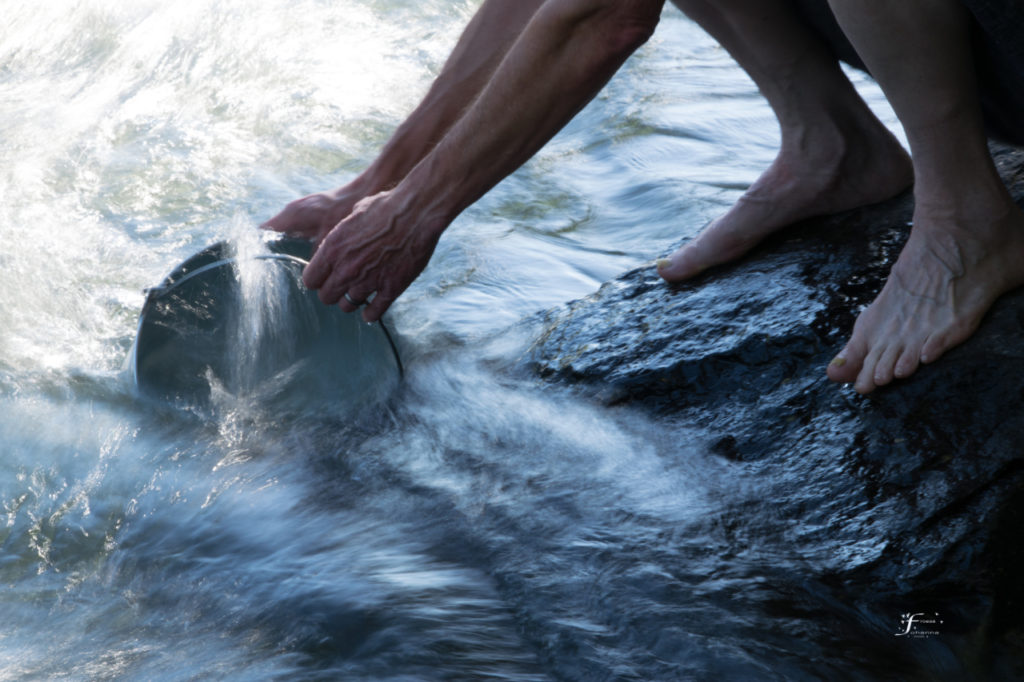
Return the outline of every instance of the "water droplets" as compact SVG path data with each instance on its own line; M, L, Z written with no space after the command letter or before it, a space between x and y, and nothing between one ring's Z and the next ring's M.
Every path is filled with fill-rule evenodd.
M255 382L265 379L272 366L287 364L282 360L295 355L295 338L289 331L291 324L286 308L288 271L274 263L264 238L246 221L236 218L229 245L234 251L232 264L238 284L236 289L237 305L229 325L228 337L233 356L227 379L238 393L251 393L256 387Z

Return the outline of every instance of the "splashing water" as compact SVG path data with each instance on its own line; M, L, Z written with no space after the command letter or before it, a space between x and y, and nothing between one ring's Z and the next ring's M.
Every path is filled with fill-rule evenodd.
M267 378L269 368L281 366L280 358L291 358L295 356L295 338L289 312L288 283L286 279L291 273L274 260L263 236L239 215L233 220L229 240L229 252L233 257L232 265L238 285L235 290L238 301L229 324L228 339L234 354L227 377L233 392L242 395L252 393L260 382Z

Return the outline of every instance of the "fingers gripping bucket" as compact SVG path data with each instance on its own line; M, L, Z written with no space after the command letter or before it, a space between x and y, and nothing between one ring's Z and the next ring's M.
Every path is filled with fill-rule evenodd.
M308 241L268 236L254 249L243 249L229 242L219 242L190 257L170 273L159 286L148 290L129 360L134 383L142 394L181 405L206 405L221 395L267 400L276 407L299 406L305 401L338 401L358 407L385 398L398 383L403 369L392 335L382 322L366 325L357 314L346 314L335 306L326 306L302 284L301 274L313 251Z

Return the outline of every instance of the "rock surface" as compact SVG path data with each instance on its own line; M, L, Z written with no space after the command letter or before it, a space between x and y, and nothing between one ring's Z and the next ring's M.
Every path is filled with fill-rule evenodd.
M775 513L792 521L790 541L806 555L818 577L850 608L942 612L945 639L960 669L1018 678L1024 632L1020 537L1024 501L1024 290L1001 298L973 338L908 379L863 396L827 380L825 366L843 346L857 313L875 297L908 234L913 202L909 194L878 205L797 225L772 239L749 258L679 286L665 286L651 266L627 273L589 297L547 314L545 330L531 351L530 363L543 377L580 386L608 404L624 404L651 412L666 423L699 427L713 453L763 474ZM993 147L998 166L1019 205L1024 203L1024 151ZM941 656L934 647L921 656Z

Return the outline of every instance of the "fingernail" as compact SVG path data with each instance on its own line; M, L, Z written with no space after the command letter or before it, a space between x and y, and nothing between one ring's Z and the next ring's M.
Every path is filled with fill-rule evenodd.
M846 358L841 356L837 356L831 361L830 366L839 367L843 367L846 363Z
M656 260L656 266L658 270L663 269L667 267L671 264L670 260L666 258L660 258Z

